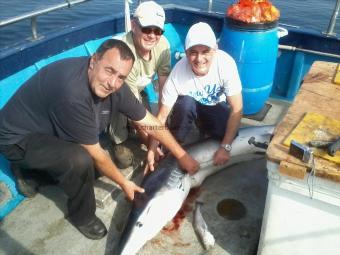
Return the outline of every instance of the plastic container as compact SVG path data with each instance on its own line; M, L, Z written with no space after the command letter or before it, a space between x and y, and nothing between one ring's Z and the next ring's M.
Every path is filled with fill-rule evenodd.
M227 18L226 17L220 38L219 47L233 57L237 65L242 84L243 90L242 94L244 106L243 111L246 115L258 113L261 110L269 96L272 88L278 51L278 39L277 22L262 23L250 24Z

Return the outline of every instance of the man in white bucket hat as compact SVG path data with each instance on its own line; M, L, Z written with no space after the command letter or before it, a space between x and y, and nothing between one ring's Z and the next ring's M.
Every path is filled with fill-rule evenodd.
M162 7L153 1L145 1L140 4L135 11L131 24L131 31L124 35L122 39L129 47L132 51L136 59L132 69L125 82L139 101L143 101L140 93L146 86L153 83L157 83L160 92L170 72L170 46L167 40L163 35L165 18L165 13ZM121 168L125 168L132 164L133 158L132 153L123 142L127 140L128 136L128 131L127 127L128 123L127 119L124 115L119 115L112 119L110 130L111 139L116 145L113 150L113 155L117 164ZM145 132L139 132L144 142L147 140ZM154 81L157 74L157 82Z
M232 57L223 51L218 49L215 35L211 28L207 23L200 22L192 25L187 34L185 42L186 56L181 59L175 66L171 72L162 90L162 99L159 112L157 117L162 123L166 123L167 118L171 110L170 129L173 134L180 143L186 143L185 139L190 131L194 122L198 121L202 132L220 140L221 145L214 155L214 164L224 164L229 160L233 140L237 134L241 119L243 106L241 92L242 88L236 64ZM154 141L149 151L148 156L149 167L152 171L155 156L156 142Z

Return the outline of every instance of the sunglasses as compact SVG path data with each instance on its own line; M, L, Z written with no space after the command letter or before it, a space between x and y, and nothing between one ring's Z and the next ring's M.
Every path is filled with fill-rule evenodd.
M140 24L140 28L142 32L142 33L146 34L150 35L149 34L153 33L157 36L159 36L163 34L164 32L163 30L157 27L151 26L142 27Z

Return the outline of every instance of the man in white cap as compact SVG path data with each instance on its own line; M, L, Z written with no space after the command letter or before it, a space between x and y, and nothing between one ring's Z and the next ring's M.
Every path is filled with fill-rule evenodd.
M167 118L171 110L173 110L170 122L170 130L178 141L183 144L195 121L199 121L201 131L208 134L213 137L219 139L221 145L214 155L214 164L224 164L229 160L233 140L237 134L241 119L243 106L241 92L242 88L236 64L232 57L217 48L216 37L210 26L206 23L199 22L193 25L188 31L185 42L186 56L177 63L171 72L162 90L162 98L159 112L157 117L162 123L166 123ZM149 151L148 155L149 169L153 170L156 144L155 140Z
M132 69L125 81L135 96L141 101L141 97L140 93L146 86L152 82L157 74L159 91L161 91L164 84L170 72L170 47L166 38L162 35L164 31L165 13L162 7L153 1L147 1L140 4L135 11L134 16L131 22L131 31L126 34L122 39L129 47L132 51L135 57L135 61ZM113 118L111 123L110 132L111 139L117 144L120 144L126 140L128 136L127 123L127 118L122 115ZM116 145L113 152L117 165L121 168L125 168L131 164L133 159L133 153L123 145ZM146 134L140 131L139 134L143 136ZM147 139L144 136L144 141Z

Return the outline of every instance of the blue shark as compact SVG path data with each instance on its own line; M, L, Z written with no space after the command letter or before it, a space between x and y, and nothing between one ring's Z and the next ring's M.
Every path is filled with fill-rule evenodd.
M118 245L118 254L125 255L131 255L135 254L165 226L168 222L172 220L181 207L188 195L190 189L200 186L207 177L231 165L244 161L257 159L263 157L274 130L274 126L262 126L258 127L248 127L240 128L239 133L232 144L231 158L225 165L213 165L213 155L220 145L220 141L210 139L205 140L189 146L186 149L191 156L200 163L200 169L195 175L190 175L180 168L175 158L171 155L167 156L159 162L157 168L143 179L141 186L145 189L145 193L140 193L136 194L130 214Z

